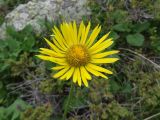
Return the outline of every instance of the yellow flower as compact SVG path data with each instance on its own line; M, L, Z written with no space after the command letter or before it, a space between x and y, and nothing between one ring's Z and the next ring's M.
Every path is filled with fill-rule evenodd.
M111 71L100 66L102 64L107 64L116 62L119 58L107 58L107 56L118 53L120 51L114 50L105 52L107 51L104 50L113 44L112 38L107 38L109 34L110 33L108 33L103 36L96 42L95 41L95 40L100 32L101 28L101 26L97 25L90 34L90 25L91 27L90 21L86 27L82 21L78 29L75 21L73 22L67 23L65 22L60 25L60 29L58 29L55 25L53 29L52 42L48 41L50 40L45 39L48 44L51 48L51 49L44 48L40 48L40 55L37 55L39 58L45 60L50 61L57 64L58 65L54 67L51 69L58 71L57 73L53 75L54 78L58 78L61 80L68 80L72 77L74 83L78 83L79 87L83 83L87 88L88 86L88 80L92 80L92 75L91 77L90 73L96 76L99 76L107 79L108 78L104 73L108 74L112 74L112 72Z

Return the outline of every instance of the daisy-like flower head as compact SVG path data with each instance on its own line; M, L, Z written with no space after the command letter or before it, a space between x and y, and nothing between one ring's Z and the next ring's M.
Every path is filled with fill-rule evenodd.
M107 51L104 50L113 44L112 38L107 38L109 34L110 33L108 33L103 36L96 42L94 42L101 30L101 26L97 25L90 34L90 25L91 27L90 21L86 27L83 22L83 20L80 24L79 28L78 29L75 21L73 22L67 23L65 22L60 25L60 29L55 26L54 27L53 29L52 42L46 39L45 39L51 49L44 48L40 48L40 52L41 54L37 56L41 59L53 62L57 64L58 65L52 68L52 69L58 72L52 76L55 78L57 78L61 80L68 80L72 78L74 83L78 83L79 87L83 83L87 88L88 86L88 80L91 80L92 78L91 74L102 77L108 79L108 77L104 74L111 74L113 73L109 70L100 66L100 65L105 64L113 63L117 61L119 59L117 58L108 58L109 55L115 54L119 52L120 51L115 50Z

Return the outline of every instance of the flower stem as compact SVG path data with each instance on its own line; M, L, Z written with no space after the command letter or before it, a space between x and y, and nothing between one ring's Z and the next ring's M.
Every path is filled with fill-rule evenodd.
M71 87L69 93L66 104L65 105L64 109L63 120L66 120L68 110L70 101L72 96L73 96L73 90L74 86L73 88L73 83L71 83Z

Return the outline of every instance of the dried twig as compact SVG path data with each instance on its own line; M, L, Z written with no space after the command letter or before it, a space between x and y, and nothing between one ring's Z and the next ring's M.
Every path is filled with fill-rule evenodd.
M151 60L147 58L141 54L138 53L132 50L124 48L118 48L121 50L127 51L132 53L147 61L153 65L157 70L160 70L160 65L159 65Z
M157 113L151 116L144 119L145 120L150 120L160 115L160 111L159 113Z

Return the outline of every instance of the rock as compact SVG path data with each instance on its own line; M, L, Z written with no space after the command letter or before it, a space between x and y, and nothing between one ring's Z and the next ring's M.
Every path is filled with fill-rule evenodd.
M25 26L29 25L29 24L33 26L34 30L39 33L41 33L43 27L41 26L39 21L46 19L50 21L52 21L56 20L61 16L67 21L73 20L77 20L78 21L82 19L82 16L86 16L90 15L90 9L86 6L87 0L32 0L25 4L22 4L17 7L12 11L6 15L5 20L5 21L0 28L0 39L6 38L5 37L5 32L6 26L10 25L12 26L18 31L22 30Z

